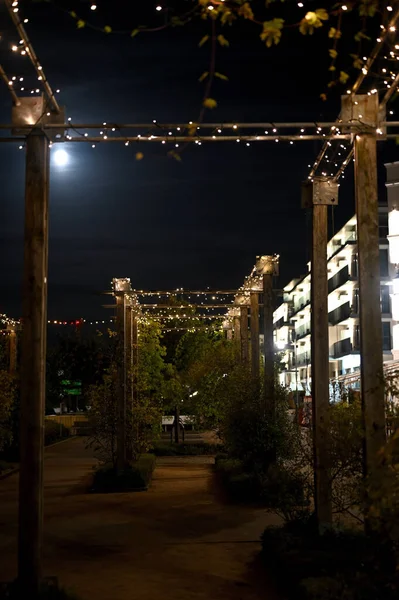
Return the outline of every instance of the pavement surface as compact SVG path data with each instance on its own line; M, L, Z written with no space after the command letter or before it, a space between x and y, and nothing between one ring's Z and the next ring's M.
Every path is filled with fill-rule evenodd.
M97 462L84 445L84 438L75 438L47 449L45 464L44 569L45 576L58 576L60 583L76 593L81 600L153 600L165 597L175 600L279 600L259 560L260 536L266 526L277 522L276 518L259 508L230 505L224 501L214 482L211 457L159 457L152 483L148 492L111 494L91 494L87 492L91 479L90 473ZM17 504L18 473L0 481L0 581L9 581L16 576Z

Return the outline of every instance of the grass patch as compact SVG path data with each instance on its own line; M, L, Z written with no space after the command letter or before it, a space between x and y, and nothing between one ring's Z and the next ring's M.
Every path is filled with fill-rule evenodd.
M160 442L155 444L153 449L150 451L156 456L187 456L210 455L214 455L218 453L222 450L222 446L218 444L209 444L204 442L195 444L186 443L178 444Z
M95 470L91 491L99 493L131 491L142 491L147 490L155 467L156 459L153 454L142 454L137 461L130 463L122 472L118 472L114 466L109 464L104 465Z

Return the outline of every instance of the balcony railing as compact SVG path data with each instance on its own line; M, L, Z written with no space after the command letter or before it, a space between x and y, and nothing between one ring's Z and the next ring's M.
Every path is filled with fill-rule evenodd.
M311 356L310 358L310 353L305 352L298 355L297 354L296 361L296 365L297 367L306 366L310 364Z
M359 347L355 347L352 343L351 338L346 338L333 344L331 353L331 357L335 359L341 358L341 357L351 353L351 352L360 350Z
M307 293L297 299L294 304L293 309L291 314L293 314L297 312L302 309L310 303L310 293Z
M328 318L330 325L335 325L347 319L351 316L351 307L349 302L346 303L338 307L334 310L328 313Z
M350 279L349 268L350 267L346 266L340 270L332 277L328 280L328 293L330 293L344 284Z
M310 334L311 326L310 322L308 322L298 327L295 331L296 339L299 339L309 334Z

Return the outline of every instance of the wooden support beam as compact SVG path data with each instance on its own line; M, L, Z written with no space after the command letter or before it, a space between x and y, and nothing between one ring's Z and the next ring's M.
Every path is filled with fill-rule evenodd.
M383 371L382 328L380 296L379 236L378 219L377 150L376 152L377 140L375 129L379 119L384 121L384 114L379 114L378 98L376 96L361 95L352 97L356 108L363 116L363 122L370 125L370 129L366 128L356 134L354 141L355 165L354 163L359 273L360 337L361 359L361 392L363 416L365 432L364 449L364 470L366 475L374 475L379 466L378 452L386 441L384 384Z
M251 341L251 371L254 379L258 379L260 374L260 354L259 331L259 294L256 292L251 292L250 297L250 319Z
M275 410L275 378L274 367L275 363L274 350L273 308L273 274L263 274L263 294L264 298L263 307L264 350L265 365L264 366L264 392L266 409L274 418Z
M249 351L248 328L248 306L240 306L240 330L241 352L241 359L244 364L248 364L249 358Z
M43 495L44 414L45 410L45 387L47 320L48 231L49 175L49 141L42 131L33 129L26 139L25 216L24 249L23 305L22 316L23 328L21 350L20 464L19 485L19 534L18 557L18 579L26 597L37 597L42 577Z
M126 465L127 454L126 443L126 349L125 326L125 292L115 292L116 304L116 319L117 341L117 397L118 409L117 432L117 467L118 471L123 471Z
M329 343L328 298L327 249L328 235L328 205L338 205L338 184L327 178L315 178L314 181L303 186L303 207L311 209L312 215L311 287L311 348L312 410L314 470L315 492L315 510L320 533L332 526L332 515L330 465L329 382Z

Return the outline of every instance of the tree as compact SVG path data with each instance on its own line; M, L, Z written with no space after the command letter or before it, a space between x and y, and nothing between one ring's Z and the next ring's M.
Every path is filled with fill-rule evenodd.
M158 323L146 319L141 321L139 331L138 364L129 376L136 378L135 393L132 403L127 397L127 442L131 446L133 459L149 449L160 431L162 411L162 397L164 382L164 372L166 368L163 358L165 354L165 349L161 344L161 330ZM86 402L90 406L89 415L90 426L92 431L88 445L93 448L102 462L110 463L116 466L118 412L117 391L117 375L116 362L113 360L99 383L90 386L86 395Z

